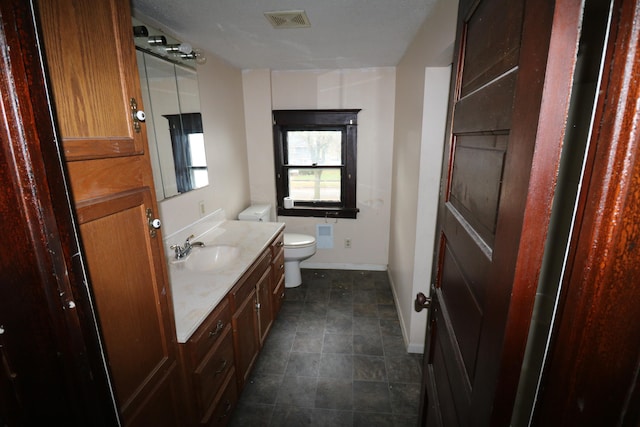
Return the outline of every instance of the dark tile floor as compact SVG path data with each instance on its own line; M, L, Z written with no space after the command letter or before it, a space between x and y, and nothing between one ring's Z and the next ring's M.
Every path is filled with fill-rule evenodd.
M421 356L406 353L387 273L375 271L318 270L303 269L303 284L296 288L286 289L286 299L242 394L231 421L231 426L403 426L416 426L417 420L421 373Z

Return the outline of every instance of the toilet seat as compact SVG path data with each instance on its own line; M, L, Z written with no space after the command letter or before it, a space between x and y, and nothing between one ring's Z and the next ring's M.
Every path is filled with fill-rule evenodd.
M312 236L302 234L292 233L284 233L284 247L292 249L299 248L304 248L309 247L315 245L316 239Z

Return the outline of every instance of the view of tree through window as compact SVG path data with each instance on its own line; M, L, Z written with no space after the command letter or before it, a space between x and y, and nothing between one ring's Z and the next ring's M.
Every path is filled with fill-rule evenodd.
M340 167L343 163L342 158L342 131L288 131L286 136L287 144L287 165L292 166L301 166L297 168L288 168L289 182L289 196L295 200L308 201L341 201L341 174ZM307 169L303 166L313 166ZM325 166L338 166L333 168Z

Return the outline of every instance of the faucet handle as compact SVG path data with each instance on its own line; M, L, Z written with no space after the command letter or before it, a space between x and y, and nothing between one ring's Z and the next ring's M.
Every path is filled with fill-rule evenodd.
M190 243L190 240L194 238L195 237L192 233L188 238L187 236L185 243Z

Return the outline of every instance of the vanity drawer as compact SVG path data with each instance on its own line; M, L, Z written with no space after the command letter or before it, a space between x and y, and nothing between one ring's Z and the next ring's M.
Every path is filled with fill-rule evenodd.
M284 277L284 249L280 249L279 253L274 257L273 266L273 270L274 278L276 279L276 283L279 281L280 277Z
M234 356L232 336L229 328L227 328L218 342L193 373L194 384L200 409L203 413L209 407L220 390L223 383L230 373L234 368Z
M231 329L231 313L228 301L225 297L212 313L208 317L205 321L196 331L188 341L188 352L191 366L198 366L213 346L220 340L224 333Z
M273 315L275 319L282 305L282 303L285 297L285 279L283 274L279 280L274 290L272 295L273 301L272 305L273 309Z
M285 234L281 233L272 241L271 245L271 249L274 260L279 252L284 250L284 235Z
M272 310L273 318L275 319L281 307L284 296L285 289L284 282L284 276L285 272L284 268L284 254L283 235L281 232L271 246L274 255L272 263Z
M229 377L225 382L225 386L224 391L215 404L212 411L207 419L201 424L210 427L220 427L225 426L228 424L238 399L238 390L235 378Z

